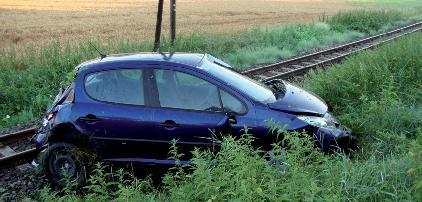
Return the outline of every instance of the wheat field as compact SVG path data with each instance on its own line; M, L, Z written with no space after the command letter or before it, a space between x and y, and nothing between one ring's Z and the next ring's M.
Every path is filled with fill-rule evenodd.
M67 0L0 0L0 48L31 43L39 44L53 40L77 41L85 38L89 38L102 41L112 38L122 37L140 40L153 37L157 5L157 0L79 0L75 1ZM332 15L340 11L350 10L355 8L344 0L223 0L177 0L177 31L182 34L187 34L191 32L222 33L240 30L255 26L270 26L289 23L299 23L316 21L320 15ZM169 0L165 0L163 22L163 34L167 34L169 17Z

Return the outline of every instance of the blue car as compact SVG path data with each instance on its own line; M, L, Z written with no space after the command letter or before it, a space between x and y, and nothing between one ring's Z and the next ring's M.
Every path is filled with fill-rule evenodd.
M306 131L315 137L315 144L327 153L334 147L346 149L352 145L353 138L349 130L344 129L328 111L327 105L317 96L285 81L279 80L270 81L264 84L233 71L230 66L222 61L207 54L197 54L177 53L172 56L152 53L133 54L112 55L103 58L85 62L76 67L77 75L69 87L57 96L51 109L47 112L33 141L41 152L43 169L51 182L62 185L65 178L79 184L85 180L86 162L77 157L76 150L81 149L93 152L101 161L112 162L127 162L149 164L175 164L173 160L168 159L169 148L173 139L177 140L178 147L185 156L180 163L188 163L190 151L195 147L211 148L219 144L218 136L228 134L239 136L244 134L245 126L256 139L254 145L267 149L277 136L270 132L269 121L285 127L287 131Z

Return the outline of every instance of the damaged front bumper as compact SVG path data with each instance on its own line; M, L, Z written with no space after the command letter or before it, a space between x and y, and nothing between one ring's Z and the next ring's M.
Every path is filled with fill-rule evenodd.
M49 122L46 118L44 118L41 124L40 128L37 132L31 139L31 143L35 145L36 148L39 152L37 156L31 163L31 164L34 168L38 168L44 157L48 146L48 139L50 132L51 128L51 124Z
M321 148L324 152L328 152L339 151L344 152L348 154L355 149L357 145L357 141L355 137L351 135L351 130L346 128L342 128L338 127L340 128L318 128L315 134L316 138L316 145Z

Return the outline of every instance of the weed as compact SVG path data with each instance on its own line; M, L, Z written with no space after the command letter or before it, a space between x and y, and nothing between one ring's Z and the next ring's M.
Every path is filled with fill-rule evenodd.
M304 86L322 97L334 111L345 124L351 127L355 133L362 134L374 134L378 131L389 132L399 134L403 134L409 137L415 137L416 130L422 125L422 120L417 118L422 116L422 81L420 80L422 63L416 58L420 57L421 44L417 42L422 39L421 33L417 33L412 36L392 45L384 46L375 51L371 51L352 58L345 64L338 65L329 69L323 73L317 72L311 73L305 81Z
M350 3L351 1L353 5L359 6L363 6L368 7L368 6L372 7L388 9L408 9L406 10L413 9L419 10L422 8L422 4L420 1L416 0L362 0L357 1L355 0L350 0Z
M164 201L211 201L234 200L244 201L257 200L261 201L300 200L390 200L410 199L418 196L416 191L420 189L420 184L415 177L421 174L417 172L421 167L412 159L420 157L420 145L415 145L411 153L407 154L387 156L380 160L375 152L371 153L368 160L362 161L352 161L339 154L325 155L313 146L313 138L304 133L297 132L283 133L284 141L289 141L289 148L281 147L279 142L273 144L273 150L277 159L282 159L283 167L271 165L262 157L265 152L251 146L252 137L247 135L238 139L228 136L224 136L221 149L217 154L207 150L194 149L192 163L190 171L184 174L170 171L165 175L163 187L159 188L154 188L148 179L143 181L132 177L126 181L110 181L101 165L97 165L99 169L92 174L84 193L80 194L55 192L48 188L41 191L39 198L43 200L56 200L65 201L82 200L86 201L133 200ZM110 189L111 184L118 189ZM123 175L123 171L118 175Z
M364 10L360 11L352 11L338 14L334 16L328 20L333 29L338 31L351 30L366 33L370 33L371 31L375 31L380 29L384 26L390 23L397 21L403 20L404 18L400 12L392 10L387 10L379 11L369 10L367 11Z

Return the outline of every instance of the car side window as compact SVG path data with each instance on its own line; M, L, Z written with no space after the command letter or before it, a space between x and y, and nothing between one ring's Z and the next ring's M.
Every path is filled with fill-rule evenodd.
M189 74L171 70L155 69L155 74L160 103L161 107L167 107L171 108L195 110L208 111L213 111L215 112L222 111L218 93L218 88L214 85L202 79Z
M232 95L223 90L220 90L221 99L222 101L223 107L225 111L234 112L240 114L242 114L246 112L246 108L244 104L238 99Z
M94 99L100 101L124 104L140 105L144 105L144 90L143 83L142 70L136 69L121 69L117 70L109 70L93 73L88 75L85 80L85 88L88 95Z

